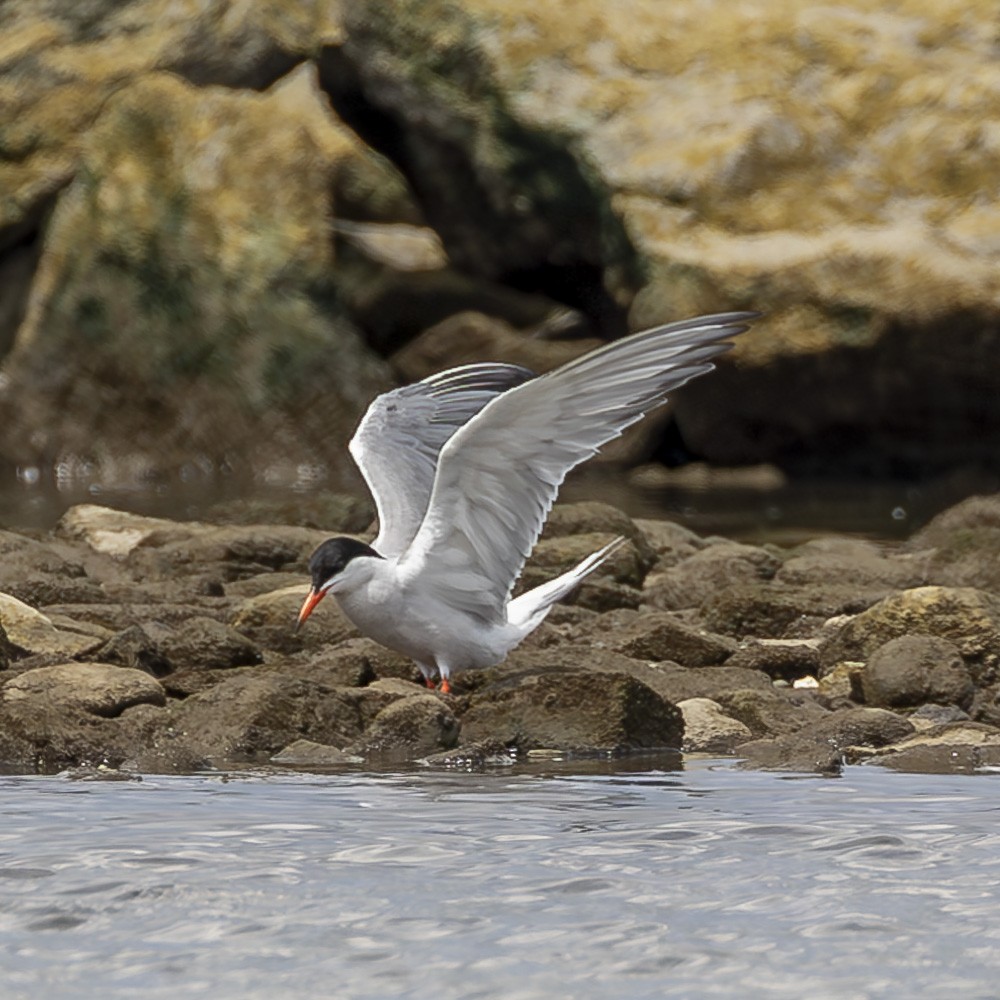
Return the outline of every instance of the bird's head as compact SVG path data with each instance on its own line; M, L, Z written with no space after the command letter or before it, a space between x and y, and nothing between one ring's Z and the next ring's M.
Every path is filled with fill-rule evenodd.
M310 557L309 568L312 580L311 587L298 615L298 626L302 625L323 597L330 593L336 593L352 589L370 579L373 560L383 558L368 545L350 537L335 537L327 540L320 544Z

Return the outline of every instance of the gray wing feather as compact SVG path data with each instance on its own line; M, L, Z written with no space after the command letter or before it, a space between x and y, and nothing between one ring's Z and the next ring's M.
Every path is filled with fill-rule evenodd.
M378 511L379 533L372 546L385 556L399 555L409 546L426 512L433 485L439 453L452 435L497 396L535 376L527 368L504 364L472 364L437 373L417 383L382 394L372 402L348 447L372 494Z
M740 312L714 315L659 327L619 340L496 397L443 445L427 513L400 566L424 586L435 588L443 600L486 621L504 621L509 594L538 536L563 480L569 471L666 399L667 393L713 368L709 361L731 348L727 340L744 331L757 314Z

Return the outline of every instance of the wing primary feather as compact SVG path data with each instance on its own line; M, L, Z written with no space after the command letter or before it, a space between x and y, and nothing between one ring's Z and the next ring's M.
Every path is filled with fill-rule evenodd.
M567 473L664 401L672 390L715 367L711 361L732 347L730 340L746 330L758 313L731 312L656 327L611 343L536 378L528 379L496 395L441 446L427 511L399 566L451 604L487 621L505 621L507 599ZM444 554L456 552L470 562L469 569L494 582L491 590L463 591L451 582Z

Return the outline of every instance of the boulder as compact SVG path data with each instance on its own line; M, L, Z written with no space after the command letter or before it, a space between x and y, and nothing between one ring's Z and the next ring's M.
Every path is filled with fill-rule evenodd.
M735 747L752 739L753 734L743 723L726 715L718 703L706 698L692 698L679 702L677 706L683 715L684 725L684 737L683 750L692 753L732 753Z
M195 616L186 620L182 625L168 626L150 622L145 627L146 634L175 670L197 670L220 669L258 664L263 660L259 646L233 628L208 617Z
M686 624L671 614L663 612L650 612L639 616L631 623L613 633L609 645L618 652L635 659L659 661L669 660L687 667L699 667L716 665L728 661L737 648L735 642L727 637L720 637Z
M890 640L906 635L935 636L953 643L972 670L974 677L988 675L994 670L1000 647L1000 599L974 588L949 588L932 586L907 590L889 596L847 622L821 644L821 659L825 671L841 660L866 660L880 647Z
M452 710L441 696L425 693L418 693L392 702L376 715L360 743L354 745L353 751L366 756L383 756L412 759L452 748L456 745L461 727Z
M719 591L741 583L750 584L772 579L780 564L779 558L768 550L735 542L721 541L699 550L689 557L647 577L644 587L644 601L656 609L676 610L700 607Z
M138 625L133 625L117 633L102 646L94 655L101 661L144 671L156 677L161 677L169 673L174 669L174 665L164 653L163 649L150 637L147 631Z
M807 676L817 676L820 671L820 660L817 641L808 639L745 639L726 662L728 666L764 672L773 679L779 679L791 682Z
M309 590L308 582L297 586L285 588L250 598L243 602L231 619L231 626L263 649L284 653L294 653L304 650L314 650L339 643L347 639L358 637L359 633L341 612L334 599L324 599L316 608L302 628L296 629L297 614Z
M900 771L926 773L972 773L984 767L995 768L1000 765L1000 729L968 721L955 721L937 725L919 732L889 746L875 748L863 747L852 752L853 760L877 763Z
M50 618L9 595L0 593L0 617L10 645L21 655L44 654L70 658L92 653L102 645L105 639L88 632L56 627Z
M683 718L676 707L644 684L624 673L605 673L597 684L593 672L574 672L523 676L515 681L480 690L471 695L468 709L462 715L462 732L472 742L492 738L523 751L542 748L584 753L609 752L620 753L646 748L680 747L683 741Z
M717 699L723 711L746 726L755 738L782 736L807 728L811 728L828 718L829 714L808 692L770 687L734 689L720 692Z
M1000 495L971 497L939 514L908 541L907 548L913 551L913 558L922 559L927 563L927 582L948 587L971 587L1000 595Z
M737 748L737 754L745 759L745 765L782 770L839 773L848 756L848 748L861 747L882 747L899 741L913 733L914 728L908 720L884 709L870 708L841 709L809 727L783 736L746 743Z
M101 663L64 663L23 672L5 683L0 691L3 704L9 710L21 711L27 703L34 702L74 712L85 713L106 718L115 718L131 706L142 704L161 706L165 704L165 693L162 686L144 671Z
M924 553L913 554L887 550L875 543L859 539L831 537L811 540L795 548L783 562L775 577L777 583L792 586L806 586L825 585L850 586L868 591L903 589L927 584L928 560Z
M363 762L363 757L349 753L339 748L304 739L294 741L270 758L271 762L297 768L318 768L347 766Z
M972 678L955 644L945 639L924 635L903 635L880 646L872 653L860 678L865 700L870 705L889 708L914 707L930 702L967 708L971 704L975 691Z

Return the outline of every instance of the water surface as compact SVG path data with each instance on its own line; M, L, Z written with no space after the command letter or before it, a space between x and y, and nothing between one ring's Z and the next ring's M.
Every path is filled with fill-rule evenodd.
M0 976L5 1000L45 998L424 998L428 1000L705 997L855 1000L862 998L996 998L1000 993L1000 810L997 776L902 775L874 768L848 768L840 780L743 772L720 762L688 760L683 771L629 772L627 764L597 764L586 773L400 773L198 775L100 783L36 776L0 778Z

